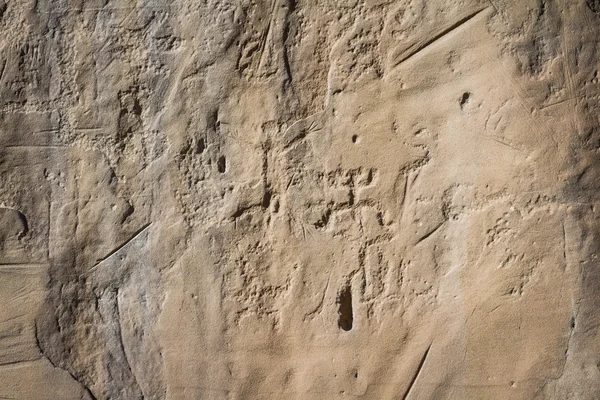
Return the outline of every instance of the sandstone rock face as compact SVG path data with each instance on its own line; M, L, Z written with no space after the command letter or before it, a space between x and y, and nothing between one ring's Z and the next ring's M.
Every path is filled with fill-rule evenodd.
M596 0L321 0L0 0L0 308L0 399L48 400L235 399L594 399L600 398L600 28L600 3Z

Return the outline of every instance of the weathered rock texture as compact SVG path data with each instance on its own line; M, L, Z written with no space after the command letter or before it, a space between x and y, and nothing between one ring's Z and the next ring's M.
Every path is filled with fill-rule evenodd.
M600 397L600 19L598 0L310 0L0 0L0 399L112 399L596 399Z

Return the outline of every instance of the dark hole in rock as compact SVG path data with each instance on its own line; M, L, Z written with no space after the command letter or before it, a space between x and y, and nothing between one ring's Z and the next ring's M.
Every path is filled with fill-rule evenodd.
M337 302L338 304L338 325L342 330L347 331L351 330L353 326L352 294L350 285L346 285L341 291L338 296Z
M217 161L217 168L220 173L225 173L226 171L226 160L225 156L220 156Z
M465 92L462 96L460 102L460 106L462 110L469 101L471 96L471 93L469 92Z
M197 154L199 154L203 153L206 148L205 140L202 138L201 137L198 141L197 146Z
M264 192L262 202L262 207L265 209L269 207L271 203L272 195L272 193L268 190Z

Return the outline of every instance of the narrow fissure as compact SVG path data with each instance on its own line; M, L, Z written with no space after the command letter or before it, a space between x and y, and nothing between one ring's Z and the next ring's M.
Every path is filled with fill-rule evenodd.
M351 289L350 285L346 285L340 292L337 299L338 307L338 325L342 330L347 331L351 330L353 326L353 319L352 296Z
M227 168L226 159L223 155L219 157L217 161L217 168L220 173L225 173Z

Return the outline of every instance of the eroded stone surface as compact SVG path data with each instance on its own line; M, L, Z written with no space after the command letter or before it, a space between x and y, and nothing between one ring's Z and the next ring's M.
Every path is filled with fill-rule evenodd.
M600 394L598 287L600 101L599 65L600 5L593 0L320 1L280 0L250 1L0 0L0 225L0 398L37 399L455 399L595 399Z

